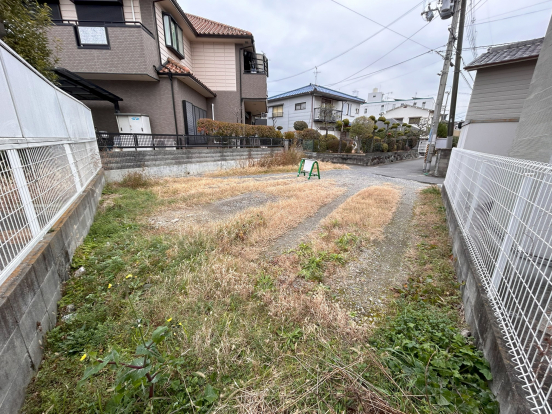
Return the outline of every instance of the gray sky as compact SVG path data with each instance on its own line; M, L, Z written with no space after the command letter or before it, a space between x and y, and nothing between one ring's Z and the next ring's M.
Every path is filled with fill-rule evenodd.
M442 58L433 52L373 75L335 84L370 65L371 66L352 77L366 75L411 58L435 48L443 51L448 38L447 28L452 19L442 21L438 16L428 25L421 17L423 2L416 0L335 0L351 9L384 25L388 25L405 13L412 10L389 27L407 38L422 28L413 38L418 44L409 40L387 55L383 56L404 41L404 37L385 29L379 33L382 27L330 0L231 0L178 0L184 11L250 31L254 34L257 51L266 53L270 61L270 76L268 80L268 92L270 96L301 87L314 82L313 66L319 65L318 84L351 94L355 89L363 99L375 87L389 94L389 98L436 97ZM552 0L468 0L468 10L473 1L474 11L475 46L484 46L532 39L544 36L552 15ZM471 90L461 78L457 120L463 118L467 108ZM329 63L323 63L372 36L370 39ZM464 61L468 63L474 58L471 49L463 52ZM463 48L471 47L466 35ZM308 71L301 75L277 81L304 71ZM478 54L484 53L486 48L478 48ZM449 90L452 83L452 73L449 77Z

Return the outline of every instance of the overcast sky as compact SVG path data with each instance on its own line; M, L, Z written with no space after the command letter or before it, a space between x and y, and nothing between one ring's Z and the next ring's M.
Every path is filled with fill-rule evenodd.
M444 51L448 36L447 28L453 19L441 20L438 16L429 24L422 19L421 14L424 3L417 0L335 0L352 11L331 0L205 0L179 0L184 11L250 31L254 35L257 51L265 53L269 59L270 69L268 92L270 96L298 88L315 82L314 66L318 65L318 84L352 94L355 89L364 100L373 88L378 88L390 98L436 97L439 78L437 74L442 70L442 58L434 51L376 74L371 73L399 63L433 49ZM485 46L532 39L544 36L552 15L552 0L468 0L468 10L473 6L474 13L468 13L466 25L474 18L476 24L466 28L466 32L475 33L475 46ZM469 102L470 87L461 79L457 119L463 119ZM472 50L465 50L463 56L465 64L475 59ZM385 26L393 23L389 28L400 34L382 27L358 14L363 15ZM323 63L353 47L353 49L328 63ZM472 45L465 35L464 49ZM413 38L400 45L404 40L420 30ZM477 48L477 54L485 53L486 48ZM342 80L349 77L355 78L363 75L370 75L357 79ZM450 72L448 90L453 84ZM305 71L302 75L287 78ZM472 79L465 74L471 84Z

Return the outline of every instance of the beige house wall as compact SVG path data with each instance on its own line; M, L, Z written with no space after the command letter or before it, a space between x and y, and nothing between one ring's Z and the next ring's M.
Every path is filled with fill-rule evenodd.
M169 57L188 67L192 71L194 70L193 66L192 51L190 40L186 36L185 32L183 32L184 54L185 58L181 59L178 57L167 48L165 44L165 40L163 18L163 10L160 3L155 3L156 17L160 50L162 63L165 63ZM179 24L182 29L187 24L180 17L171 14L175 21Z
M237 91L236 72L236 56L235 45L231 43L199 42L191 43L194 62L194 74L211 89L217 91Z
M75 4L69 0L59 0L60 7L62 19L65 20L77 20L77 16Z
M125 21L132 21L141 22L141 16L139 0L123 0L123 7L124 17ZM133 17L132 8L132 4L134 7L134 19Z

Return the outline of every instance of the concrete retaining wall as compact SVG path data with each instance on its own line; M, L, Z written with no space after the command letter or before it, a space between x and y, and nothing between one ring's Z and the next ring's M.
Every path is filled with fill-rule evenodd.
M99 199L105 182L101 170L77 200L53 226L51 230L28 255L22 263L10 276L0 288L0 413L17 413L24 400L26 386L40 365L43 353L43 335L56 325L57 303L61 296L61 284L68 279L71 260L75 250L85 237L93 221Z
M133 172L139 172L151 177L159 178L166 177L179 177L232 168L239 166L240 162L245 162L249 159L258 159L266 155L282 151L282 148L216 148L212 149L155 150L133 151L104 151L100 153L107 182L119 181L126 175Z
M399 161L418 158L420 154L415 150L408 151L389 152L385 153L381 152L361 154L346 154L306 152L307 157L316 159L321 161L337 163L360 165L371 166L371 165L386 164Z
M530 413L530 407L521 383L517 377L515 368L512 363L496 319L485 291L473 262L449 200L445 187L442 187L442 195L446 210L448 227L452 240L453 252L457 277L461 284L462 297L466 321L469 325L479 349L483 351L485 358L489 361L493 378L491 389L499 402L501 414L515 414Z
M447 172L451 156L452 149L438 149L437 152L434 171L434 176L439 177L445 177Z

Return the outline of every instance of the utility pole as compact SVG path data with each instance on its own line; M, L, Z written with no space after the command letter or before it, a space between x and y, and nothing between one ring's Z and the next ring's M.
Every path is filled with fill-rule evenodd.
M448 100L450 96L450 91L446 91L447 96L440 119L440 121L444 119L446 119L446 109L448 106Z
M322 73L318 71L317 67L315 67L315 71L313 72L315 75L315 85L317 85L317 78L319 73Z
M460 18L458 33L458 37L456 49L455 67L452 90L451 106L450 108L448 129L447 140L447 144L446 148L448 149L452 148L453 139L456 108L460 72L461 70L461 58L463 43L463 38L465 18L467 0L463 0L461 5Z
M439 125L441 110L442 110L443 100L447 82L449 70L451 63L452 54L456 37L455 35L460 13L455 12L453 18L451 26L449 29L449 38L445 55L443 67L436 103L433 120L429 135L428 142L424 163L424 172L428 172L431 164L431 158L436 139L438 125ZM459 3L463 4L468 0L458 0Z

